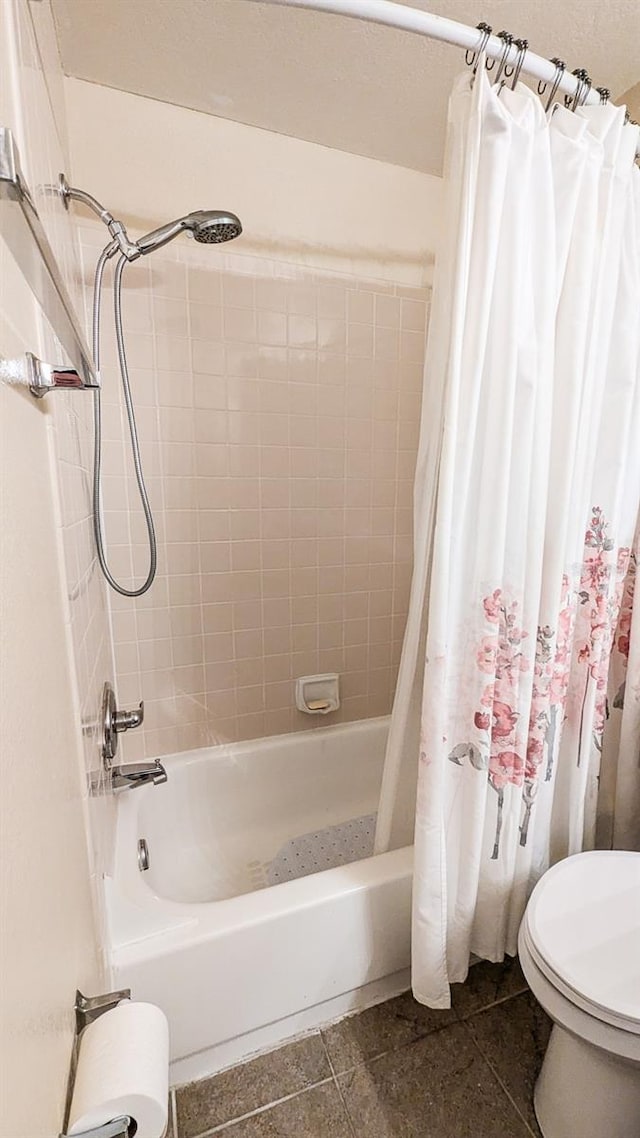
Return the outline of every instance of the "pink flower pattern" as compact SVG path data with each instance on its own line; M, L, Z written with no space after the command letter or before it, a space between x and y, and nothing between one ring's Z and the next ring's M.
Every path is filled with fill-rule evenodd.
M526 735L523 730L518 710L521 675L532 668L527 649L527 633L520 627L517 602L507 602L501 589L497 589L483 600L484 616L488 626L488 633L481 641L475 658L478 670L490 677L480 697L481 707L474 712L474 725L479 736L479 743L463 744L453 749L448 758L460 765L465 757L478 769L487 769L489 783L498 795L498 818L493 857L498 858L505 788L510 784L522 787L525 775Z
M578 666L582 666L584 687L581 709L580 745L578 755L578 766L582 758L582 721L588 696L595 684L593 744L601 752L603 733L608 716L607 687L611 655L630 556L630 548L624 546L614 553L614 543L607 533L608 527L600 507L593 507L589 526L585 538L585 553L578 592L574 654Z
M550 781L565 715L570 681L576 673L585 672L585 692L582 702L582 716L590 684L596 684L593 742L600 750L606 715L606 687L611 654L631 550L622 547L615 556L601 507L593 507L585 539L585 553L578 582L573 585L565 572L560 587L557 627L538 626L532 661L529 653L528 634L520 625L517 601L509 600L499 587L481 601L487 629L476 650L476 667L488 679L473 714L474 740L454 747L448 758L459 766L466 760L477 770L484 770L498 798L496 832L491 859L499 858L505 788L510 785L522 789L522 813L519 844L525 846L543 764L545 781ZM627 579L623 610L618 625L618 650L627 652L634 584ZM519 706L522 702L521 675L534 667L526 728Z
M623 673L626 673L629 659L631 628L637 572L637 554L634 550L630 555L626 577L624 582L618 622L614 640L614 650L618 655L622 665ZM613 701L613 706L618 709L623 709L626 684L626 675L617 691Z

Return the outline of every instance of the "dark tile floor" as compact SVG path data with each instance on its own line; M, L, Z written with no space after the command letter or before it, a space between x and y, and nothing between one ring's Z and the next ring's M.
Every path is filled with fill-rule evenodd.
M530 994L517 963L499 965L475 964L465 985L453 988L453 1009L439 1012L422 1007L407 993L213 1077L177 1088L173 1099L173 1138L194 1138L226 1131L229 1138L530 1138L539 1134L532 1108L532 1093L549 1035L550 1023Z

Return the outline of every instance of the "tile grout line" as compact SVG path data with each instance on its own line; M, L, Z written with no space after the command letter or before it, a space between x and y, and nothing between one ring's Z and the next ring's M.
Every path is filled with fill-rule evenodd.
M452 1006L457 1018L460 1023L466 1022L478 1015L518 997L530 991L529 987L527 986L519 990L494 1000L475 1009L471 1012L463 1016L456 1008Z
M456 1025L464 1025L467 1033L472 1040L476 1049L493 1074L502 1090L525 1126L528 1133L537 1138L490 1061L484 1054L469 1029L468 1024L475 1016L516 998L530 989L525 987L520 991L509 994L480 1007L462 1018L456 1008L452 1008L455 1018L449 1023L436 1027L399 1047L392 1047L370 1056L359 1063L353 1064L338 1073L345 1075L384 1057ZM318 1029L324 1052L331 1072L330 1076L312 1083L290 1094L274 1100L242 1115L235 1117L197 1134L192 1138L209 1138L226 1130L236 1124L266 1112L274 1107L292 1100L313 1089L333 1082L338 1092L348 1123L350 1134L356 1138L356 1131L339 1082L337 1073L327 1047L322 1029ZM175 1086L170 1093L173 1116L174 1138L178 1138L178 1117L176 1091ZM241 1063L234 1066L240 1068L245 1065Z
M301 1088L297 1091L259 1107L254 1110L228 1120L202 1132L198 1132L193 1138L206 1138L224 1131L238 1123L267 1112L273 1108L297 1098L318 1087L326 1085L333 1081L331 1076Z
M175 1088L170 1088L170 1108L172 1131L173 1138L178 1138L177 1116L176 1097L176 1092Z
M341 1087L337 1077L333 1062L322 1031L320 1029L320 1037L329 1066L332 1074L332 1078L342 1104L349 1130L353 1138L357 1138L354 1124Z
M491 1071L504 1094L521 1120L527 1132L534 1138L539 1138L531 1128L527 1119L523 1114L502 1079L496 1068L489 1058L484 1052L470 1030L464 1022L465 1030L479 1054Z
M367 1066L383 1058L412 1046L427 1038L445 1031L454 1026L458 1026L461 1021L453 1020L451 1022L433 1028L423 1034L418 1035L413 1039L407 1040L397 1046L390 1047L385 1050L371 1054L360 1062L352 1064L337 1073L340 1075L350 1074L364 1066Z

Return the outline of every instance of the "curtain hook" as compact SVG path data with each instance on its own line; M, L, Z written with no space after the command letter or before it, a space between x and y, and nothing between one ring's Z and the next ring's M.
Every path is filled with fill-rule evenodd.
M550 93L544 110L548 113L554 101L566 68L566 63L557 57L555 57L550 61L555 65L556 69ZM546 88L546 81L543 85L543 89L540 93L542 94Z
M592 81L588 74L585 70L584 81L584 86L580 96L579 105L582 106L586 103L587 99L589 96L592 86Z
M573 96L569 95L565 95L565 106L570 110L574 111L583 104L588 94L591 87L591 81L585 68L576 68L572 73L575 77L577 82L575 92Z
M513 42L513 35L504 30L498 33L498 38L502 39L504 44L494 82L494 84L499 83L506 65Z
M474 68L474 75L476 73L479 58L484 51L488 41L492 33L492 27L487 23L482 20L476 27L481 33L480 43L477 49L467 49L465 53L465 63L469 66Z
M511 87L514 90L518 82L522 68L524 64L529 45L527 39L521 38L514 41L518 50Z

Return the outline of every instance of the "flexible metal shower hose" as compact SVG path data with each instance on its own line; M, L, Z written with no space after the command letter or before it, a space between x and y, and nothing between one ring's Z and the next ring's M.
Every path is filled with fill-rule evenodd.
M127 258L122 254L117 262L114 277L114 309L117 350L124 398L130 433L133 462L138 490L145 518L149 544L150 561L148 574L143 584L138 589L128 589L115 580L107 564L104 543L102 490L101 485L102 450L102 431L101 388L94 389L94 459L93 482L93 527L99 564L104 576L111 587L122 596L137 597L147 592L155 578L157 567L157 545L152 513L144 480L134 409L128 372L122 324L121 297L121 280ZM93 298L93 352L96 370L100 369L100 317L102 282L106 263L114 254L116 247L113 241L101 253L96 268Z

